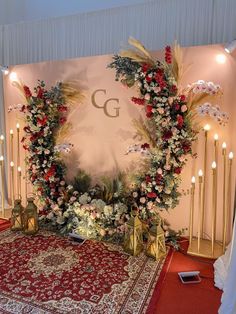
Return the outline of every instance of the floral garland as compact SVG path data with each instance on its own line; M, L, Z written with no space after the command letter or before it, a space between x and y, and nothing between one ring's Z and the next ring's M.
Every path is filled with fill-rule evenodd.
M26 99L26 104L11 106L8 111L20 110L24 115L26 124L24 128L25 134L22 140L24 149L28 150L28 175L41 202L40 217L42 225L52 226L64 233L74 231L89 237L114 240L120 239L125 231L125 225L130 216L130 208L136 209L145 224L151 224L161 209L174 208L178 203L180 195L178 190L181 180L180 175L187 160L187 155L192 154L192 143L196 138L197 132L193 125L195 114L211 115L210 111L205 110L205 105L199 108L199 104L221 94L220 86L211 83L200 81L189 86L185 90L181 90L178 85L181 69L180 61L176 58L178 48L173 55L170 47L166 47L165 54L165 63L154 59L138 41L130 40L131 44L136 47L136 51L123 52L123 55L116 55L109 67L116 69L116 79L129 87L137 86L141 96L132 98L132 102L144 109L147 118L145 122L136 120L137 131L147 140L142 145L134 144L127 150L127 154L133 152L140 152L146 158L147 164L146 171L136 176L135 187L131 189L124 185L125 180L121 176L113 180L108 180L92 188L87 176L81 171L77 186L68 185L64 178L66 168L61 158L61 154L70 152L73 146L69 143L59 143L58 138L63 129L67 127L67 114L72 103L78 103L81 95L77 89L67 84L59 83L48 91L43 81L39 81L34 90L34 95L26 85L17 84ZM215 119L221 122L227 118L226 114L222 114L217 107L212 107Z
M221 95L221 88L211 82L198 81L184 90L181 90L178 85L181 73L180 54L179 46L175 46L173 55L171 47L167 46L165 50L165 61L154 60L146 49L137 40L130 38L129 43L137 49L135 50L122 51L121 55L115 55L112 62L108 67L116 69L116 80L129 87L134 86L138 88L140 97L132 97L132 102L138 106L143 107L147 118L147 122L141 125L142 133L148 141L140 146L134 145L127 152L140 151L142 154L146 150L149 157L149 168L144 174L138 177L137 183L137 187L133 192L133 196L136 202L138 211L141 217L147 220L159 213L159 210L173 208L179 203L180 194L178 190L181 180L181 172L187 161L187 155L192 155L192 143L196 140L197 131L194 127L194 116L200 109L203 115L207 114L200 108L198 109L199 101L211 97ZM222 120L220 111L215 110L218 120Z

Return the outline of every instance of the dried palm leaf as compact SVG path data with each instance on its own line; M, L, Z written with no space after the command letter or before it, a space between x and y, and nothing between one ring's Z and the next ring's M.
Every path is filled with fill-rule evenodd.
M137 131L138 135L145 139L149 145L153 148L156 146L156 142L154 138L153 137L152 133L145 124L142 118L140 116L139 120L135 119L133 120L133 124Z
M129 58L137 62L150 64L151 66L155 65L155 61L150 54L142 44L137 40L133 38L129 38L129 44L133 46L136 50L129 49L127 50L123 50L120 52L120 56Z
M64 141L67 137L72 128L71 122L70 124L69 122L65 124L61 127L60 128L57 133L56 138L56 144L58 144L64 142Z
M150 54L146 49L143 44L139 41L132 37L130 37L128 41L130 45L134 47L138 50L142 52L145 56L151 60L153 60L152 56Z
M80 90L76 81L68 81L70 82L66 82L62 83L61 88L63 94L65 98L66 103L72 105L78 104L78 102L81 102L84 97Z
M27 100L25 95L24 88L24 84L20 81L14 81L12 84L13 86L17 88L20 95L24 100L25 101Z
M205 102L214 102L217 97L221 97L222 93L220 90L217 94L211 95L207 93L195 94L194 95L191 91L189 94L187 105L189 110L189 113L195 110L197 107Z
M175 42L173 50L173 62L172 71L174 76L177 83L178 85L183 75L183 61L182 50L179 44L178 45L176 41Z

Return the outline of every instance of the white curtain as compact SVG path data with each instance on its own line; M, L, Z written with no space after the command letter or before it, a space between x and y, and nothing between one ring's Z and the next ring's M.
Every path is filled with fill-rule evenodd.
M5 25L3 31L3 44L0 48L0 64L15 64L30 63L48 60L54 60L118 52L121 47L126 43L129 36L135 37L142 41L148 48L153 50L161 48L177 39L181 45L186 46L219 43L231 40L236 36L236 25L235 21L236 11L236 0L152 0L139 4L99 11L37 21L26 22L17 24Z
M225 255L221 257L216 261L214 265L215 269L215 285L224 291L222 297L222 303L219 310L219 314L236 314L236 224L235 222L233 236L231 244L228 248Z

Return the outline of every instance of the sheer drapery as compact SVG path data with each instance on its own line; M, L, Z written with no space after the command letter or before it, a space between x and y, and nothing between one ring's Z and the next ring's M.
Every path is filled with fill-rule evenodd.
M48 60L54 60L118 52L122 45L126 43L129 36L134 36L143 42L148 48L153 50L161 48L167 44L171 44L175 39L179 41L181 45L188 46L202 44L220 43L233 39L236 35L236 24L234 20L236 13L236 1L232 0L162 0L152 0L144 3L105 10L43 20L8 25L4 25L3 38L3 45L1 45L0 64L13 64L30 63Z
M227 249L226 254L218 259L214 264L215 270L215 285L224 291L222 297L222 303L219 310L219 314L236 314L236 279L235 281L236 275L236 223L234 223L234 228L232 240L231 245Z

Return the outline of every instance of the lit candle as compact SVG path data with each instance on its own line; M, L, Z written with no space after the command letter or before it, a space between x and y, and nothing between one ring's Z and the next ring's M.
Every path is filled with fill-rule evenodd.
M29 218L28 221L28 230L26 231L34 231L35 227L35 222L34 218Z
M190 210L190 214L189 231L189 245L191 248L193 233L193 225L194 209L194 200L195 184L195 180L196 182L194 175L191 180L191 193Z
M1 172L1 210L4 218L5 214L5 208L4 210L5 205L4 190L4 157L2 156L0 156L0 160Z
M10 180L11 188L11 194L12 206L14 206L14 197L15 193L14 188L14 163L12 160L10 163L10 168L11 176Z
M2 134L0 137L0 145L1 149L0 153L3 157L4 155L4 137Z
M203 200L202 193L203 177L203 173L201 169L200 169L198 173L199 181L199 210L198 227L198 253L200 250L200 239L202 231L203 219Z
M21 199L21 168L20 165L17 169L18 173L17 179L18 177L17 182L17 191L19 199Z
M216 224L216 219L217 203L217 199L216 182L216 166L217 166L215 161L213 161L212 164L212 179L213 177L212 186L212 256L214 256L214 248L215 242Z
M208 132L210 129L211 128L209 124L206 124L204 127L204 131Z
M13 160L13 131L14 130L10 129L10 160Z
M16 124L17 132L17 167L19 167L20 163L20 127L19 123Z

